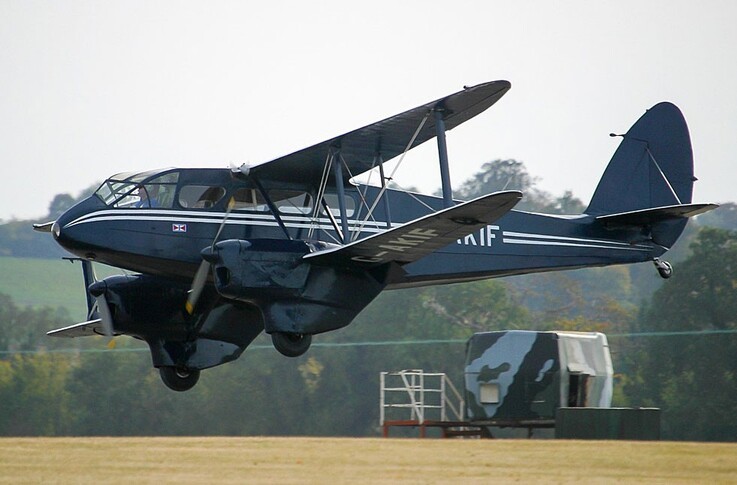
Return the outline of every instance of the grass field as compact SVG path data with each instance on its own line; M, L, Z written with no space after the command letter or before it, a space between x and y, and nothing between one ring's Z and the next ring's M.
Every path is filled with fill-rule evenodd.
M9 295L18 306L23 307L27 306L38 307L47 306L55 308L60 307L67 309L72 321L83 321L86 315L86 307L82 271L79 263L72 263L59 259L45 259L0 257L0 292ZM116 274L113 268L97 265L96 269L101 276Z
M737 444L657 442L530 440L452 440L313 438L216 438L171 437L163 438L0 438L0 483L330 483L480 483L497 482L597 483L608 482L631 483L737 483Z

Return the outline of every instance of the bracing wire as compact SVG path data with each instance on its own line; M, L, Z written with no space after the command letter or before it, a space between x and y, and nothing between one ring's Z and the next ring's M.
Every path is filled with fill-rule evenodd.
M390 180L393 179L394 175L404 160L406 154L413 145L417 137L424 126L432 111L429 111L422 120L408 143L389 177ZM360 233L372 215L374 210L385 193L388 187L384 183L378 195L374 201L365 218L362 222L357 232Z

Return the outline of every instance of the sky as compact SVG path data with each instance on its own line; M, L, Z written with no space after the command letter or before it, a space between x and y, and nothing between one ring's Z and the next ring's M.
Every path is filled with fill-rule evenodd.
M482 82L503 79L512 82L512 89L488 111L447 133L451 178L456 187L477 172L485 162L500 158L519 159L538 180L537 187L558 196L568 189L587 203L620 139L608 137L609 132L624 132L651 106L666 99L681 107L690 127L696 166L695 203L736 201L737 47L737 3L729 0L608 1L388 1L352 2L343 0L307 1L66 1L0 0L0 220L42 218L56 193L75 194L115 173L166 167L227 167L231 164L262 163ZM436 146L431 142L409 152L394 177L398 183L432 193L440 186Z

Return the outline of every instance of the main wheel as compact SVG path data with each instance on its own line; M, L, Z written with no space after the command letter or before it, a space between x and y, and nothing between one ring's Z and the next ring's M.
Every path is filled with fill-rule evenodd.
M283 332L275 332L271 334L273 344L276 350L288 357L296 357L304 354L309 348L311 344L312 336L309 334L303 334Z
M200 369L189 369L177 367L160 367L159 370L161 379L166 386L172 390L181 392L189 390L197 383L200 376Z

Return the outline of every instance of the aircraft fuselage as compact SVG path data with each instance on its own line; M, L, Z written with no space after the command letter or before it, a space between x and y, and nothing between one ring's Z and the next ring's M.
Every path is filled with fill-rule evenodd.
M325 245L343 244L339 232L324 208L315 213L313 204L317 188L294 183L271 186L264 180L266 191L291 195L287 203L277 207L283 228L265 204L233 209L226 218L228 200L239 190L256 190L248 182L233 176L228 169L181 169L157 173L148 179L160 179L163 174L178 173L178 181L172 188L171 200L163 207L118 206L107 204L97 195L93 195L65 213L57 222L57 242L77 256L133 271L190 282L202 258L200 252L211 245L222 222L226 220L218 240L292 240ZM608 229L587 215L561 216L528 213L513 210L494 223L459 238L456 242L419 260L403 266L403 271L392 271L385 282L388 288L408 287L455 282L549 270L648 261L665 252L637 229ZM370 206L380 193L380 188L350 185L345 188L348 211L349 239L360 239L417 218L442 208L442 198L388 190L382 195L389 203L378 203L368 221L364 221L366 209L360 210L364 198ZM210 207L184 208L183 193L193 186L200 192L214 191L221 195ZM407 245L422 244L421 238L396 242ZM328 197L336 198L337 194L328 189ZM142 180L141 186L155 185Z

